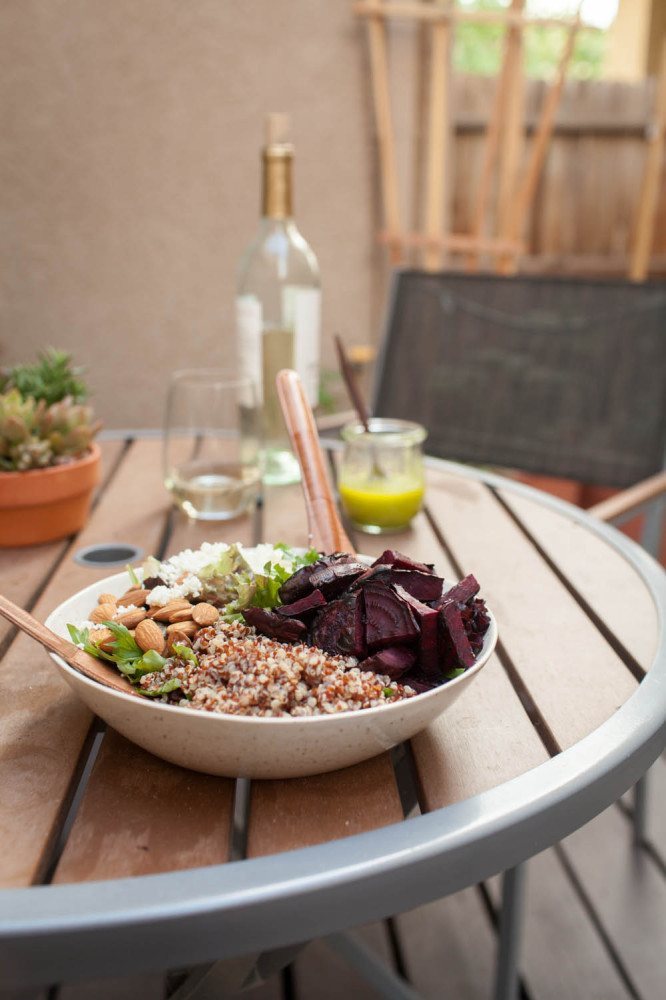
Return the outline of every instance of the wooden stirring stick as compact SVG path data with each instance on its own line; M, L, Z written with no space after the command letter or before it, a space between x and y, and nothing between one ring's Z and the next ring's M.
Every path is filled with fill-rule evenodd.
M335 344L341 373L350 398L359 419L363 426L366 433L370 433L369 422L369 413L364 400L359 389L355 376L339 334L335 334Z
M48 650L55 653L81 673L103 685L123 693L141 697L126 678L121 675L109 664L90 655L49 629L28 613L0 594L0 614L15 625L23 632L35 639Z
M300 464L309 531L310 543L325 553L340 551L353 553L353 547L342 525L337 511L313 414L298 374L289 368L279 372L276 378L278 396L293 448Z
M367 407L359 389L353 369L350 363L340 336L336 333L335 342L340 370L349 395L358 417L363 426L366 433L370 435L369 414ZM372 464L371 473L372 479L380 479L385 478L385 473L378 462L375 449L371 447L371 458Z

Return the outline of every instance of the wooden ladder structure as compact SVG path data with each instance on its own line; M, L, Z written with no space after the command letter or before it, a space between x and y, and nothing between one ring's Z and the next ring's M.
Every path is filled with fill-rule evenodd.
M439 270L448 255L463 255L466 269L478 270L483 255L492 258L498 273L514 274L524 247L524 233L537 190L580 22L579 12L571 21L552 18L528 18L525 14L525 0L512 0L509 9L496 11L468 11L455 5L455 0L359 0L353 11L367 22L373 103L379 157L383 227L378 238L387 245L391 266L405 264L408 254L416 255L418 265L429 271ZM500 24L505 28L503 58L486 132L481 171L470 233L453 233L446 222L452 182L450 166L451 132L451 53L456 23ZM417 22L426 38L429 58L419 63L420 89L427 109L423 155L425 172L422 219L416 230L404 225L401 206L390 82L387 27L392 18ZM523 31L532 24L566 26L567 32L557 71L547 93L531 145L524 153ZM493 233L490 221L494 188L496 192Z

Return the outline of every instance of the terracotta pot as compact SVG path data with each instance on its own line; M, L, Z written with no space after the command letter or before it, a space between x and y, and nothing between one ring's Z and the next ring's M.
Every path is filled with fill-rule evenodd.
M93 444L90 451L81 459L62 465L22 472L0 472L0 547L28 546L66 537L77 532L84 524L88 515L93 491L100 478L100 450L98 444Z

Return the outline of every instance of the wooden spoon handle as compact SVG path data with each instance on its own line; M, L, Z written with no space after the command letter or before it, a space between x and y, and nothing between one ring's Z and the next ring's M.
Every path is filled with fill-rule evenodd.
M80 672L106 686L122 692L140 696L132 687L128 680L121 675L109 664L92 656L49 629L24 610L0 594L0 614L38 642L48 650L55 653Z
M276 378L277 392L294 451L299 461L311 543L317 548L328 553L336 551L353 552L353 548L339 518L326 468L326 462L321 446L312 411L297 373L289 368L279 372Z

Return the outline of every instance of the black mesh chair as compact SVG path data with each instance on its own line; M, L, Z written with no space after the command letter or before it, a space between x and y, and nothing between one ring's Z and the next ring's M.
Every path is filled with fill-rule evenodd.
M642 544L656 556L659 550L666 484L666 285L535 277L506 278L489 275L400 271L394 277L386 335L378 362L374 414L416 420L428 428L427 454L470 463L498 466L621 488L619 493L589 510L600 518L617 523L645 510ZM634 837L642 842L645 830L645 782L643 778L634 789Z
M666 285L540 277L505 278L491 275L405 271L394 276L386 335L378 365L374 413L415 420L429 428L428 454L475 464L492 465L630 490L599 506L597 513L607 519L627 513L663 494L666 478L663 472L666 447ZM652 551L658 545L658 510L648 521L644 543Z

